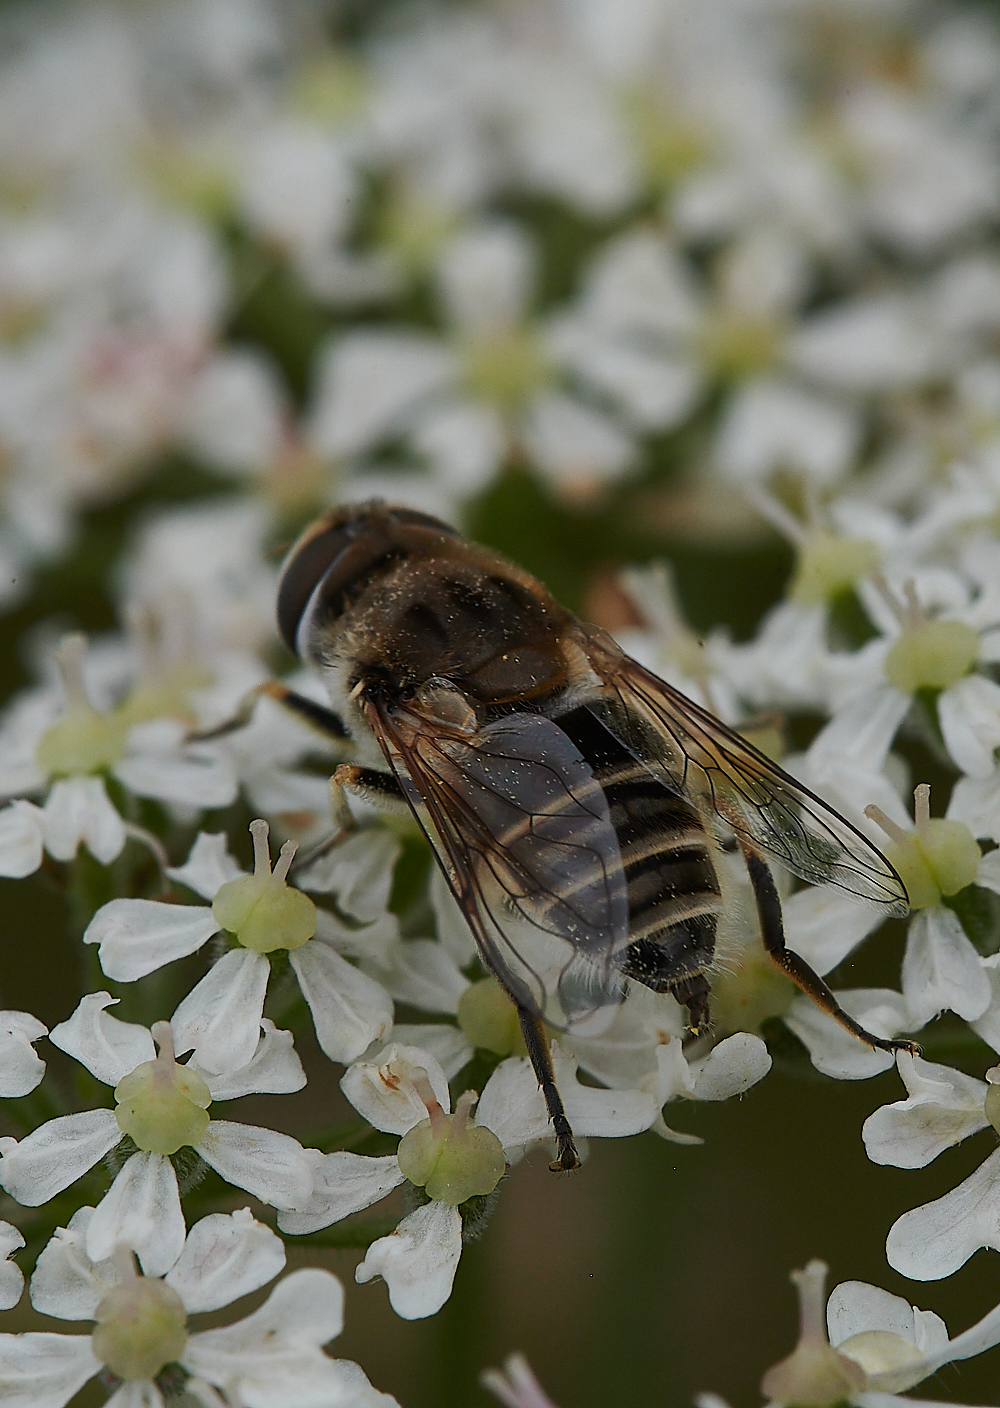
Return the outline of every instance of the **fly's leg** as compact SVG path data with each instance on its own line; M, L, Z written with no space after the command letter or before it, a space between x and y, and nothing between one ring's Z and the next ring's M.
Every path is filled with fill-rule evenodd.
M708 1034L711 1026L709 1004L710 987L703 974L695 974L670 985L669 993L681 1004L687 1007L689 1016L688 1031L694 1038Z
M780 901L773 877L765 860L745 841L740 838L739 843L744 856L754 893L764 947L775 965L824 1011L849 1032L873 1048L893 1053L902 1049L916 1055L921 1050L917 1044L907 1039L883 1039L867 1031L841 1007L831 989L800 956L786 947Z
M188 741L206 741L225 736L249 724L258 699L265 694L300 717L327 738L340 742L350 742L350 736L340 716L330 709L272 679L258 686L248 693L230 718L208 729L194 731L188 734Z
M529 1058L537 1078L550 1117L558 1148L558 1158L548 1166L555 1172L578 1169L581 1165L574 1138L556 1082L548 1039L540 1019L518 1003L517 1012Z

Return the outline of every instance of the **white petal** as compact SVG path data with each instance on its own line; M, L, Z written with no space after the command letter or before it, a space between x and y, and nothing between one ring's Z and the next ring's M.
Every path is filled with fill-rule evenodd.
M420 1047L437 1060L449 1081L453 1080L476 1053L458 1026L439 1024L395 1024L388 1036L389 1041L400 1044Z
M477 950L469 925L457 903L439 866L435 865L432 869L430 884L430 897L435 916L435 936L459 967L464 967L476 956Z
M954 785L946 813L948 818L964 822L976 837L988 837L1000 842L1000 769L996 769L986 778L962 777Z
M41 1333L0 1334L0 1399L7 1408L63 1408L83 1384L101 1370L102 1366L92 1352L90 1336Z
M293 1235L304 1235L330 1225L380 1200L405 1181L395 1156L372 1158L344 1151L338 1151L324 1156L316 1167L314 1191L309 1203L297 1210L278 1213L278 1225L283 1232Z
M410 1320L422 1318L435 1314L449 1298L461 1253L461 1217L456 1207L434 1200L403 1219L392 1234L373 1243L356 1269L356 1280L362 1284L380 1275L387 1282L391 1306L402 1318Z
M835 1347L857 1334L873 1331L889 1332L911 1342L923 1351L924 1345L917 1345L917 1333L913 1306L909 1302L878 1287L857 1280L839 1284L830 1295L827 1305L827 1325L831 1344ZM934 1316L943 1331L943 1341L936 1333L934 1348L938 1348L947 1341L947 1330L940 1318Z
M403 333L362 331L349 334L326 349L321 361L311 438L313 445L321 454L338 457L364 449L406 424L416 405L431 394L446 388L454 376L454 362L450 353L432 338Z
M176 1174L166 1155L141 1151L131 1156L118 1174L105 1197L95 1210L86 1232L86 1251L91 1260L96 1262L111 1257L117 1244L123 1243L135 1252L146 1276L162 1276L173 1266L183 1249L186 1227L180 1204Z
M636 449L631 439L618 428L608 416L583 405L563 393L548 392L537 395L529 407L523 431L525 447L537 464L560 484L570 488L620 477L636 459Z
M390 953L388 964L372 971L395 1000L428 1012L457 1013L459 999L470 983L443 945L434 940L418 939L401 939Z
M938 700L938 714L944 741L951 756L962 771L978 778L989 778L995 769L994 751L1000 746L1000 685L982 676L971 674L941 693Z
M199 832L183 866L168 869L166 873L171 878L188 887L203 898L212 901L223 884L240 876L244 873L228 850L226 833L209 833Z
M105 1408L164 1408L163 1396L157 1386L151 1381L132 1381L121 1384L106 1401Z
M520 322L530 290L535 253L528 238L518 225L496 222L458 233L441 250L437 271L449 319L466 332L495 335Z
M499 1138L506 1151L516 1151L532 1143L552 1137L551 1124L535 1074L528 1059L514 1057L501 1062L485 1086L475 1114L475 1124L488 1126ZM571 1125L579 1136L615 1137L638 1133L650 1127L660 1109L657 1100L651 1093L638 1090L603 1090L581 1085L576 1078L577 1061L553 1048L553 1061L557 1084Z
M134 794L184 806L207 809L228 806L234 801L238 792L238 784L232 764L227 757L203 756L175 747L168 751L159 747L139 751L142 741L140 730L134 728L129 747L135 749L121 759L113 768L114 775ZM149 732L159 726L160 720L142 727Z
M932 374L939 361L931 328L920 323L914 306L902 297L868 296L835 306L806 320L791 340L787 350L792 363L810 377L840 389L864 394L907 387Z
M5 1151L0 1162L0 1184L17 1201L27 1206L40 1206L72 1183L121 1141L122 1135L112 1111L101 1109L64 1116L48 1122Z
M870 1116L863 1127L863 1136L868 1157L876 1163L908 1168L924 1167L940 1153L988 1125L983 1106L987 1089L985 1083L952 1069L899 1053L897 1060L911 1098L882 1107Z
M832 482L844 472L853 457L862 425L856 412L782 382L768 381L745 386L730 403L723 419L716 448L716 460L727 477L739 481L761 479L777 469L800 471L821 484Z
M228 1073L247 1066L256 1051L259 1039L261 1018L271 967L265 954L238 947L223 955L182 1001L170 1019L177 1055L194 1050L199 1070L211 1074Z
M444 1110L450 1111L450 1096L446 1076L434 1056L418 1047L407 1047L393 1043L368 1060L353 1063L341 1079L341 1090L361 1115L380 1131L402 1135L427 1116L426 1106L414 1088L413 1081L421 1074L426 1077L434 1094Z
M103 780L98 777L71 777L54 783L42 811L42 824L46 850L55 858L62 861L72 860L82 841L96 858L106 865L119 855L125 844L125 832L122 818L107 797Z
M335 894L342 911L364 923L372 923L385 912L392 886L395 863L402 849L399 840L383 826L363 829L348 837L315 862L297 873L297 883L301 889Z
M229 1400L257 1408L325 1408L329 1405L352 1404L354 1400L344 1394L341 1366L323 1355L319 1347L340 1334L343 1323L343 1290L333 1274L315 1267L295 1271L278 1283L262 1307L236 1324L191 1335L180 1361L186 1369L222 1387Z
M816 886L810 885L789 897L783 904L783 915L788 946L801 956L822 976L835 967L869 934L882 923L882 917L874 907L860 902L844 891L830 886Z
M390 912L384 913L375 921L360 928L349 928L326 909L317 909L317 927L315 937L340 953L367 961L377 966L387 964L391 953L400 940L398 918Z
M105 973L117 981L134 981L176 959L195 952L220 928L209 907L176 905L140 899L114 899L99 909L84 934L84 942L100 944L100 962Z
M946 1008L970 1021L981 1017L991 1002L991 986L978 954L953 911L940 905L917 914L911 922L902 968L902 988L911 1015L921 1026Z
M852 1035L804 995L796 999L783 1020L807 1047L814 1065L823 1073L839 1079L866 1079L890 1068L895 1063L892 1053L873 1049ZM855 989L835 993L837 999L847 1012L875 1035L890 1039L913 1027L902 995L887 989Z
M969 1178L942 1198L906 1213L894 1223L887 1240L886 1252L890 1266L914 1280L930 1280L952 1275L981 1246L1000 1250L1000 1150L995 1150Z
M119 1281L118 1271L113 1258L95 1263L86 1254L86 1233L94 1212L93 1207L82 1207L74 1213L67 1227L57 1229L39 1256L31 1281L30 1294L32 1304L37 1311L69 1320L92 1319L99 1302Z
M47 1033L47 1028L30 1014L16 1011L0 1011L0 1098L14 1098L26 1095L38 1085L45 1073L45 1062L38 1057L31 1044Z
M601 343L582 352L575 360L581 375L600 389L610 392L626 407L636 425L643 429L664 429L676 424L687 415L701 389L702 377L697 368L688 361L662 353L652 354L641 348L623 343Z
M0 1221L0 1266L0 1310L11 1309L19 1300L23 1289L24 1277L19 1267L8 1259L11 1254L25 1245L25 1240L16 1227L9 1223Z
M42 810L30 802L18 799L0 811L0 875L12 878L22 878L35 872L41 863L43 848Z
M357 969L327 945L316 941L310 941L288 955L312 1014L318 1041L325 1054L332 1060L346 1063L354 1060L391 1029L393 1017L392 1001L380 984Z
M53 1028L50 1039L55 1045L84 1064L99 1080L112 1087L139 1065L155 1059L156 1051L148 1027L120 1021L105 1010L120 1000L103 991L84 996L69 1019Z
M992 955L983 960L983 967L991 986L991 1003L982 1017L970 1024L973 1030L996 1051L1000 1054L1000 955Z
M741 1031L720 1042L703 1060L692 1063L693 1087L691 1097L696 1100L721 1101L743 1093L764 1077L770 1069L772 1063L765 1043L759 1037Z
M261 1022L262 1033L251 1061L243 1067L228 1073L213 1075L202 1070L194 1058L188 1064L206 1079L213 1101L232 1099L251 1093L291 1093L304 1088L306 1077L295 1049L292 1032L277 1029L269 1019L263 1018Z
M217 1309L266 1284L283 1270L286 1259L284 1244L268 1227L254 1219L249 1209L245 1207L230 1214L211 1214L196 1222L187 1237L179 1259L165 1277L167 1283L180 1295L188 1314Z
M484 405L461 403L434 406L422 414L410 437L414 450L429 461L437 483L444 488L466 497L478 491L492 480L503 458L506 442L503 420L496 410Z
M226 1180L258 1197L261 1201L283 1209L296 1209L307 1203L313 1188L313 1170L319 1157L315 1151L306 1151L294 1138L269 1129L213 1119L197 1148L198 1153Z

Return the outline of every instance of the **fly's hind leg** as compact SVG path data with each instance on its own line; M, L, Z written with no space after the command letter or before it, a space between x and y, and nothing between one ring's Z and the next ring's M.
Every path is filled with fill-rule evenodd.
M529 1058L538 1081L552 1124L559 1156L549 1166L553 1172L568 1171L581 1167L581 1163L572 1132L556 1083L548 1039L541 1020L527 1009L518 1003L517 1011Z
M849 1032L873 1048L893 1053L900 1050L919 1055L919 1045L907 1039L883 1039L866 1030L840 1006L830 988L800 956L786 947L780 901L773 877L765 860L747 843L741 839L739 843L744 856L755 897L764 947L775 965L824 1011Z
M708 981L703 974L694 974L670 985L668 990L677 1001L688 1008L688 1030L693 1037L702 1036L709 1032L711 1026L709 1004L710 989Z

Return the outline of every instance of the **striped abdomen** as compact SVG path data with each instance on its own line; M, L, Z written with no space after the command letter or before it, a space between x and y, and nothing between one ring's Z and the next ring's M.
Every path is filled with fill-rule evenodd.
M659 992L671 991L690 1007L698 1025L706 1016L707 981L700 976L713 960L717 917L722 907L721 891L702 817L695 805L660 781L602 721L591 707L581 706L555 719L591 766L607 800L618 841L627 882L630 942L619 966L626 975Z

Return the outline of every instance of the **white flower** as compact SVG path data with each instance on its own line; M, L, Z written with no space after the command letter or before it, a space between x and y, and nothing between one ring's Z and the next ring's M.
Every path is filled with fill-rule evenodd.
M18 1229L5 1222L0 1222L0 1250L3 1254L3 1260L0 1264L0 1310L11 1309L19 1301L23 1288L24 1279L21 1270L10 1258L13 1253L25 1245L25 1241Z
M132 1247L149 1275L163 1274L176 1259L185 1234L176 1173L168 1155L190 1146L224 1178L272 1205L290 1208L307 1204L312 1192L315 1155L289 1136L267 1129L211 1119L207 1111L213 1099L229 1099L257 1091L293 1091L306 1083L288 1034L279 1032L268 1022L253 1057L243 1068L220 1077L201 1070L194 1059L187 1066L176 1065L170 1023L158 1023L151 1029L117 1020L104 1010L118 1001L105 992L84 997L71 1018L54 1029L49 1039L83 1063L97 1079L115 1088L117 1108L75 1113L46 1122L22 1140L4 1139L0 1161L0 1185L21 1204L37 1207L71 1184L129 1136L138 1151L128 1155L87 1229L88 1255L99 1262L121 1241Z
M526 1057L501 1061L482 1091L474 1121L468 1123L474 1094L463 1095L453 1116L447 1079L437 1060L425 1050L392 1044L370 1060L350 1066L341 1083L347 1097L375 1128L403 1136L419 1129L453 1128L458 1138L488 1134L487 1144L496 1150L500 1165L486 1161L486 1178L491 1192L507 1164L516 1163L530 1146L551 1139L550 1119L533 1070ZM470 1192L433 1195L434 1182L427 1180L431 1200L403 1219L392 1234L373 1243L356 1272L361 1283L380 1274L388 1283L391 1306L405 1319L432 1315L448 1300L461 1252L462 1220L458 1205ZM316 1168L316 1190L308 1206L280 1216L281 1230L295 1236L315 1231L375 1203L408 1178L400 1164L405 1149L401 1142L399 1156L371 1158L347 1152L327 1154ZM658 1113L654 1098L644 1092L600 1090L580 1085L575 1079L576 1061L553 1047L553 1063L567 1115L577 1135L607 1137L631 1135L649 1127ZM478 1169L479 1148L469 1159Z
M800 1338L793 1353L767 1370L760 1384L770 1408L803 1403L845 1403L860 1408L904 1408L911 1403L936 1408L940 1405L899 1396L946 1365L982 1353L1000 1340L1000 1306L952 1341L943 1322L936 1314L919 1310L901 1298L869 1284L854 1281L838 1284L824 1307L825 1264L815 1259L802 1270L791 1274L800 1295ZM696 1399L697 1408L727 1408L718 1396L704 1393Z
M280 1239L246 1210L207 1216L195 1224L160 1277L136 1274L131 1255L121 1244L96 1260L88 1251L89 1232L97 1212L86 1206L77 1211L66 1228L59 1229L39 1257L30 1287L35 1310L66 1320L96 1320L93 1335L7 1334L0 1337L0 1397L13 1408L62 1407L87 1380L103 1371L115 1388L108 1402L118 1408L162 1408L167 1396L157 1381L166 1367L177 1365L186 1373L189 1392L206 1402L238 1408L261 1406L289 1394L299 1403L338 1402L349 1408L389 1408L395 1401L374 1391L356 1365L327 1358L321 1347L342 1330L343 1291L329 1272L313 1268L295 1271L275 1287L263 1307L229 1326L197 1332L187 1330L187 1316L221 1308L266 1284L283 1270L286 1255Z
M270 866L267 823L259 819L251 824L255 850L254 876L244 876L226 849L225 836L199 834L185 865L169 874L213 902L213 906L181 906L146 900L114 899L97 911L84 935L84 942L98 944L102 969L118 981L133 981L197 950L221 930L233 933L236 943L190 991L174 1015L176 1037L181 1049L196 1049L203 1067L217 1073L244 1066L255 1051L270 972L269 953L284 949L312 1014L320 1044L330 1059L347 1062L361 1054L392 1026L392 1001L382 987L343 958L329 938L352 932L330 919L319 933L317 910L308 897L284 882L295 852L294 843L286 842L273 873ZM348 905L372 918L377 911L372 888L387 895L392 876L379 868L396 852L392 840L387 851L382 831L368 831L346 840L356 863L371 846L375 873L352 869L342 876L334 869L334 880L348 894Z
M156 704L151 681L137 681L134 691L109 712L99 712L90 701L83 676L85 644L82 636L66 636L53 658L62 678L63 708L59 709L59 692L41 689L15 703L0 734L0 793L46 793L42 807L19 797L0 813L0 873L19 878L36 870L46 849L56 860L71 861L82 842L103 865L118 857L129 834L155 847L148 835L126 821L108 798L103 773L109 772L134 794L197 808L223 806L236 799L236 781L228 761L209 745L185 745L186 724L169 716L176 699L161 680ZM162 714L156 712L162 698Z

